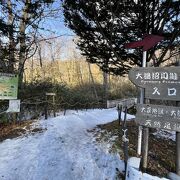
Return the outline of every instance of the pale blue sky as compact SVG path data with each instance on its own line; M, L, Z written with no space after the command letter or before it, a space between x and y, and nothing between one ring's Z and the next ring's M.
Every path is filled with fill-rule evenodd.
M46 18L46 20L42 23L43 27L48 29L54 32L57 36L60 35L74 35L72 31L68 28L66 27L64 23L64 19L62 9L62 4L60 0L55 0L55 2L51 8L54 9L59 9L59 11L53 15L56 17L52 17ZM49 33L47 32L46 32L47 34Z
M57 4L61 1L60 0L56 0L56 1L53 6L54 9L60 8L61 9L56 15L55 13L55 17L50 17L45 19L41 24L42 27L51 31L40 31L44 38L54 37L58 37L61 42L62 44L61 52L61 56L60 59L69 59L72 53L70 50L71 49L71 51L73 47L74 51L76 49L76 45L74 44L73 39L75 36L75 35L69 28L65 26L64 22L64 18L63 16L61 4ZM70 45L71 47L72 48L67 47ZM57 36L61 36L59 37Z

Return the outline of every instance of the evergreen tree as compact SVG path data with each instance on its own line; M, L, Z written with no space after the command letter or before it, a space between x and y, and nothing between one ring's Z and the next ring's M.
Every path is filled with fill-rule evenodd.
M141 48L134 50L128 50L124 48L124 44L129 42L141 40L144 34L151 34L160 35L165 37L165 41L156 46L148 52L148 63L151 59L155 66L159 66L173 55L174 49L179 41L180 31L180 2L176 0L151 0L147 1L141 0L121 0L123 1L115 0L95 0L97 1L89 0L88 1L82 0L64 0L64 13L66 25L73 30L75 34L79 37L77 44L79 48L86 57L88 62L97 64L103 71L122 75L128 72L129 69L134 65L142 66L142 50ZM168 50L170 50L169 56L165 58L167 55ZM158 55L154 52L159 51Z

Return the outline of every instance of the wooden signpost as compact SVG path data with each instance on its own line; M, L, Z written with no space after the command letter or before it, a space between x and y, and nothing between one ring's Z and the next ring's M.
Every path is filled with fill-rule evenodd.
M178 67L168 67L164 68L160 67L151 67L147 68L134 68L130 70L129 75L129 79L136 85L142 88L145 88L145 98L150 99L156 99L171 100L180 101L180 68Z
M150 99L167 100L172 101L176 101L176 102L180 101L180 67L149 67L147 68L134 68L130 70L129 75L129 79L137 86L145 89L145 98ZM167 106L147 104L138 104L137 107L136 121L141 125L150 128L156 128L169 130L176 131L176 172L180 177L180 119L180 107ZM144 161L143 168L147 169L147 162ZM147 147L146 149L146 153L143 157L147 160Z
M139 122L138 123L151 128L157 128L180 132L180 107L166 106L159 105L145 104L137 104L137 107L136 122Z
M119 102L118 105L120 108L122 105L122 111L124 111L127 106L127 110L128 109L132 107L136 104L137 104L137 98L130 98L128 99L124 99Z
M144 34L144 36L142 40L128 43L125 44L125 48L133 48L142 47L143 49L143 53L142 66L143 68L146 67L147 61L147 51L157 44L159 42L165 38L162 36L151 34ZM142 135L142 130L144 135L143 142L144 140L143 155L143 166L147 166L147 160L148 142L149 130L148 128L144 128L143 130L142 126L139 126L138 135L138 144L137 153L139 157L141 154ZM140 88L140 104L144 104L144 89L142 88Z
M132 48L143 47L143 55L142 68L133 68L129 73L129 79L136 85L144 89L145 89L145 94L141 88L140 103L137 107L137 112L136 119L139 124L145 126L143 129L144 133L143 134L144 138L142 162L143 169L146 170L147 168L148 144L149 132L149 128L157 128L171 130L176 131L176 172L180 177L180 107L165 106L160 106L149 104L144 104L144 98L148 100L149 99L176 101L178 106L180 105L180 67L152 67L146 68L146 52L155 45L162 40L164 40L162 36L155 35L151 35L147 34L141 41L133 42L125 44L125 48ZM139 141L140 138L138 138L138 153L141 147ZM138 136L142 136L140 132Z

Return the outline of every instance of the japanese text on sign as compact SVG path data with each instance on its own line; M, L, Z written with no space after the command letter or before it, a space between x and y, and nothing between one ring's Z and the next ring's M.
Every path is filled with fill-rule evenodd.
M173 118L180 119L180 109L178 109L175 107L170 110L164 109L166 108L158 107L152 107L144 106L146 107L141 107L140 110L140 112L144 114L145 115L150 115L154 117L160 117L167 116Z
M168 83L169 82L165 82L169 80L172 81L172 80L176 81L178 80L178 76L177 73L169 72L147 72L139 73L139 71L136 75L136 79L140 79L143 81L140 81L146 83L146 80L160 80L164 82L164 83ZM179 83L180 83L180 81L176 82Z
M151 128L155 128L164 129L172 131L176 131L180 132L180 123L173 122L169 121L165 121L165 122L152 119L144 119L144 121L141 121L137 120L138 123L147 127Z
M159 105L145 104L138 104L137 107L136 121L142 125L149 127L156 128L160 128L177 131L180 131L180 107L166 106Z
M159 67L149 67L147 68L134 68L130 70L129 74L129 78L132 82L138 86L146 88L146 84L180 84L180 68L178 67L163 67L165 68Z
M159 67L151 67L147 68L134 68L130 70L129 75L129 79L136 85L140 87L145 88L145 98L152 99L157 99L172 100L176 100L176 101L180 100L180 68L178 67L163 67L165 68Z

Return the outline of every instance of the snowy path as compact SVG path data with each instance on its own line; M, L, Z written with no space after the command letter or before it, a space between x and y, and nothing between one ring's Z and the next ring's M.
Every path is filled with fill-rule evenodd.
M96 143L91 134L86 131L94 127L98 124L106 123L118 118L117 117L117 113L115 109L110 109L108 110L92 110L76 112L72 111L65 116L62 115L57 117L39 121L41 127L47 128L46 131L25 137L21 137L11 140L7 140L0 144L0 179L5 180L96 180L115 179L117 168L122 171L123 169L123 162L119 159L118 155L109 154L106 148Z

